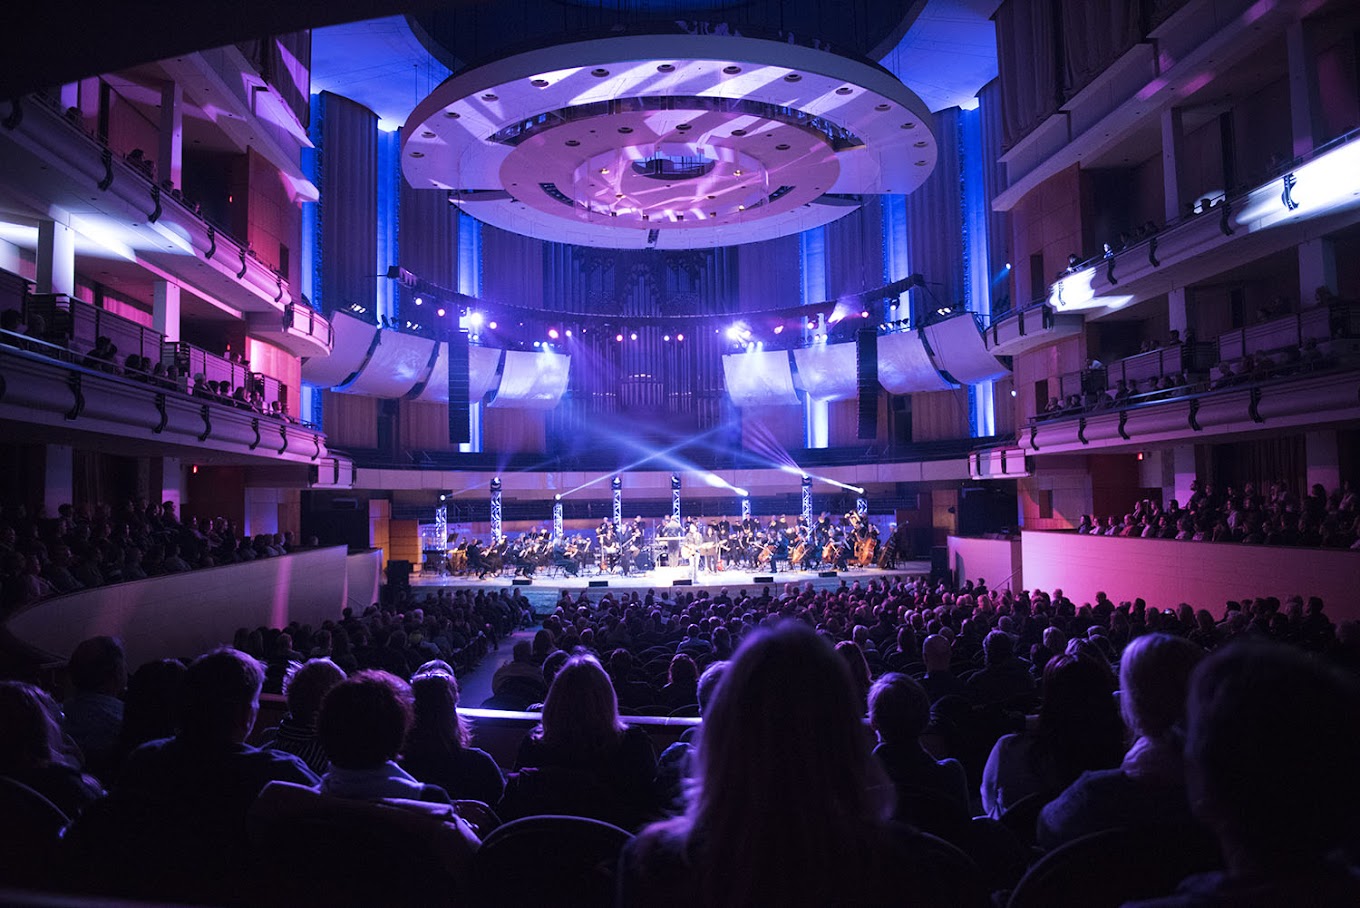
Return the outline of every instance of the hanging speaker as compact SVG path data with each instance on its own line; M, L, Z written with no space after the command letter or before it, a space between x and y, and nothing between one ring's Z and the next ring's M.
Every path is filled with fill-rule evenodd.
M464 328L450 334L448 345L448 435L450 444L463 444L471 441L470 425L469 376L469 335Z
M871 327L858 329L856 341L858 407L858 438L863 439L876 439L878 432L878 406L879 386L877 370L877 330Z

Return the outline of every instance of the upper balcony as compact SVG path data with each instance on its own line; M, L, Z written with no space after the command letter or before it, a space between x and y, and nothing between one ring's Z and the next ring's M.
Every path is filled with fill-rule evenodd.
M304 304L290 301L285 307L281 316L271 313L249 313L246 317L248 330L251 336L283 348L300 357L315 357L328 356L333 349L334 333L331 323L321 313Z
M982 331L988 352L998 356L1013 356L1067 337L1080 334L1084 329L1084 318L1079 315L1057 315L1050 306L1043 302L1033 304L1024 308L1003 313L994 313L991 324Z
M7 116L0 120L0 172L5 173L5 191L35 216L68 218L71 228L100 247L107 258L136 264L199 295L243 313L270 314L279 319L293 299L287 279L256 257L246 245L203 217L178 191L156 181L145 165L119 154L86 131L76 117L67 117L52 100L42 94L9 101Z

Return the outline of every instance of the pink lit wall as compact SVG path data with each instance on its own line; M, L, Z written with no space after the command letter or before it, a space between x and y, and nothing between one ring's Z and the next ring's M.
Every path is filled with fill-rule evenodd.
M238 627L283 626L294 620L316 626L326 619L337 619L348 601L350 577L355 577L354 598L366 607L376 586L378 552L349 556L345 547L331 547L248 563L167 576L80 592L42 602L9 620L9 629L21 640L65 659L78 642L91 636L108 634L122 639L132 667L157 658L191 657L231 642ZM351 570L348 558L363 560Z
M1077 604L1094 600L1097 591L1105 591L1115 602L1143 597L1151 607L1166 608L1185 602L1221 617L1226 601L1265 596L1284 598L1295 595L1322 597L1332 622L1360 618L1360 553L1345 551L1079 536L1073 533L1027 532L1022 533L1022 558L1026 588L1060 589Z
M967 580L986 579L989 589L1007 589L1018 590L1026 587L1021 569L1021 539L989 539L948 536L949 566L960 584Z

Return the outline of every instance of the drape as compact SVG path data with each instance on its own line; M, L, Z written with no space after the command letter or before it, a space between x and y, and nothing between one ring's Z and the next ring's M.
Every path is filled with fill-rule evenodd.
M1061 40L1056 0L1004 0L995 15L997 46L1006 146L1011 147L1058 109L1062 99L1061 71L1059 67Z

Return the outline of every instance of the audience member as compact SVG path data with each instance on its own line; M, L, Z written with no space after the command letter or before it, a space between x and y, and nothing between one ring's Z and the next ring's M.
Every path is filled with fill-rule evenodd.
M57 707L51 697L39 688L16 681L0 681L0 742L0 776L27 786L49 800L69 818L77 817L85 807L104 794L100 783L69 763L61 751L61 735L57 722Z
M317 658L295 667L284 681L284 690L288 711L277 727L266 732L261 738L262 747L292 754L300 759L317 775L325 773L330 759L317 731L317 719L324 696L347 676L331 659Z
M81 749L86 770L102 778L109 776L119 757L117 744L124 720L124 703L120 698L126 688L128 678L125 656L121 644L112 637L100 636L82 641L73 651L67 666L74 692L64 705L62 729Z
M472 746L471 724L458 713L459 688L452 669L442 662L433 662L421 667L411 681L414 698L414 721L400 761L401 767L417 779L441 787L452 799L480 801L493 807L500 802L505 786L505 779L499 767L488 753Z

